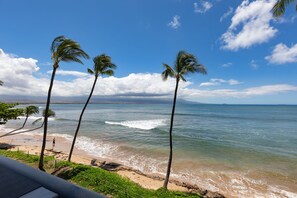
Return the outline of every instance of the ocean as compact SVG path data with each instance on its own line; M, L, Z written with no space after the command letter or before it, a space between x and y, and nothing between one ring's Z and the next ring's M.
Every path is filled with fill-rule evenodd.
M232 197L297 197L297 106L285 105L218 105L196 104L177 104L173 132L173 157L172 178L194 184L207 189L224 193ZM90 104L85 112L77 141L76 147L96 157L111 159L144 172L165 175L169 152L169 128L171 108L171 104ZM70 141L74 133L83 104L52 104L50 108L56 112L56 117L49 120L49 133L64 137ZM22 117L19 121L8 121L7 128L17 128L23 121ZM41 115L31 116L27 128L31 127L31 123ZM37 104L42 111L44 105ZM42 133L41 130L34 133Z

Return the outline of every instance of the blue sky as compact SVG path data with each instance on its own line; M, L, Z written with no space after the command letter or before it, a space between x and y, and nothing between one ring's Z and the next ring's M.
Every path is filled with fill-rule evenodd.
M94 95L126 95L132 97L141 94L149 96L153 94L158 97L172 97L174 86L174 81L162 82L158 74L163 71L162 62L172 65L179 50L185 50L197 56L200 62L207 67L208 75L194 75L188 76L188 82L181 85L178 97L193 101L213 103L254 103L297 104L297 49L296 30L297 16L293 5L289 7L285 16L277 20L272 18L270 10L275 0L242 1L212 0L205 1L199 0L181 0L143 1L139 0L117 1L80 1L74 0L70 1L28 1L0 0L1 29L0 34L0 64L2 65L0 78L5 84L0 89L0 95L42 95L46 95L50 73L52 68L49 48L52 41L56 36L64 35L80 43L82 48L92 57L104 52L112 57L113 62L118 66L115 76L99 80ZM54 87L54 95L68 96L87 95L91 86L93 77L86 74L86 68L93 65L91 59L84 61L85 65L80 65L76 63L61 63Z

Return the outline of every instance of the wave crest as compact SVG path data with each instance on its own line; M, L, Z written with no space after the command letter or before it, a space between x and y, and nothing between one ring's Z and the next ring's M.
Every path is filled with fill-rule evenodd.
M133 128L145 130L151 130L158 127L163 126L165 126L167 121L166 119L153 119L151 120L137 120L125 121L119 122L105 121L106 124L113 125L119 125L131 128Z

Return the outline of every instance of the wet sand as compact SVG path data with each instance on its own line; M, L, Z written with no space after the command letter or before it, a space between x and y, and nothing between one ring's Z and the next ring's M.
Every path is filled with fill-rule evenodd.
M87 153L81 150L75 148L73 157L71 161L77 163L87 165L97 166L109 171L117 172L120 175L127 178L145 188L155 190L161 188L164 180L162 176L151 174L146 174L132 168L110 161L110 159L105 159L95 158L91 156ZM14 147L9 150L15 151L19 150L29 154L39 155L42 141L42 135L30 135L18 134L18 135L3 137L0 139L0 143L10 144ZM45 155L52 156L59 160L67 160L69 150L71 145L69 141L61 137L56 137L50 135L47 137L47 141ZM196 192L205 195L205 197L213 197L221 194L207 190L198 187L198 186L189 184L175 180L170 180L168 187L168 189L176 191L191 192ZM53 149L52 141L55 137L55 147Z

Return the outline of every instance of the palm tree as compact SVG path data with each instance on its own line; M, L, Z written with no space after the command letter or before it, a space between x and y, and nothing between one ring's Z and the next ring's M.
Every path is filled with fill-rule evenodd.
M73 140L72 144L68 158L69 163L71 160L72 155L74 147L78 132L80 128L82 118L85 110L90 100L94 90L97 80L99 75L105 75L112 76L114 73L114 69L116 69L116 65L111 62L111 57L104 54L100 54L102 55L97 56L93 59L94 65L93 70L89 68L88 69L88 73L89 73L95 76L95 77L91 91L87 100L84 106L80 115L79 120L75 134Z
M17 129L15 129L3 135L4 136L8 135L9 134L13 133L19 130L23 129L27 121L29 116L35 114L39 113L39 108L35 106L31 105L29 106L27 106L24 110L24 114L26 117L22 126L23 127L21 127Z
M43 141L41 149L39 164L39 169L44 171L43 165L44 166L43 160L44 158L44 152L46 145L47 128L48 124L48 113L50 102L52 89L55 75L57 69L58 69L60 61L71 62L77 62L83 64L83 62L79 59L82 58L88 59L89 57L81 48L79 44L76 42L63 36L57 36L52 43L51 47L53 66L53 70L52 74L49 88L48 93L46 106L45 111L44 124L44 128Z
M43 121L42 125L36 128L30 129L24 131L13 133L8 133L0 136L0 138L2 137L14 135L20 134L33 131L39 129L43 127L44 123L44 121ZM48 117L55 117L55 112L50 109L48 111ZM42 120L42 118L40 118L36 120L31 124L34 125L39 121ZM45 110L43 110L43 118L44 120L45 115Z
M174 95L173 105L172 109L170 126L169 135L170 143L170 150L168 164L167 171L165 179L163 186L166 190L169 181L170 171L171 171L172 157L172 133L174 116L176 103L177 94L179 82L181 80L186 81L186 80L183 75L187 75L189 73L200 73L205 74L207 73L206 69L203 65L199 64L197 59L196 59L194 55L187 53L184 51L179 51L178 55L177 55L174 68L172 68L168 65L167 64L163 64L165 68L166 69L162 72L162 76L163 80L167 80L168 77L172 77L176 79L176 85Z
M287 6L295 1L296 0L278 0L275 4L273 8L272 7L273 16L276 18L281 17L285 12ZM296 5L296 12L297 10L297 3Z
M31 105L25 108L25 112L24 113L26 117L24 122L22 126L19 130L23 128L24 128L25 125L29 116L35 114L39 113L39 108L35 106Z
M3 81L0 80L0 86L4 85L3 84Z

